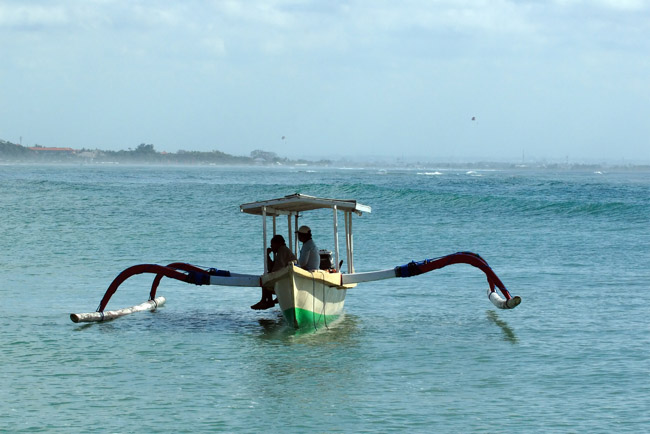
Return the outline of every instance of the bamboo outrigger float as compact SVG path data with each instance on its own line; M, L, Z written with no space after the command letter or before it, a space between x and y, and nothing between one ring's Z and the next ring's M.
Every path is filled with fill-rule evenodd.
M201 268L187 263L174 263L164 266L153 264L136 265L125 270L116 277L107 290L96 312L83 314L71 314L71 320L75 322L103 321L138 311L153 310L165 300L161 297L156 298L157 288L162 278L166 277L198 285L211 285L273 288L284 317L290 326L298 328L326 325L337 318L342 312L347 291L360 283L399 277L405 278L421 274L453 264L464 263L478 268L485 273L489 286L487 293L489 299L497 308L510 309L520 304L521 297L512 297L503 284L486 262L479 255L469 252L460 252L445 256L407 264L384 270L356 273L354 266L354 249L352 225L352 214L371 213L371 208L354 200L320 198L299 194L294 194L280 198L243 204L239 207L241 212L262 216L262 249L264 268L264 274L240 274L214 268ZM272 218L271 234L276 235L279 231L278 219L286 215L288 245L294 253L298 253L298 239L293 236L303 212L318 209L333 209L334 253L321 250L321 270L305 270L292 263L277 271L269 272L267 268L267 241L269 229L267 219ZM148 302L130 308L105 312L106 305L119 286L129 277L144 273L155 274ZM346 261L340 259L338 218L342 211L345 230L345 247ZM342 262L346 262L346 272L341 272Z

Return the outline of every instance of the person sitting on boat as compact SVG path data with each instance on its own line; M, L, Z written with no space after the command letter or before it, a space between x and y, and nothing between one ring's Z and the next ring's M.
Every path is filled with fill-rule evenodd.
M271 240L271 247L267 249L267 268L269 272L277 271L296 261L296 258L292 251L286 245L285 239L282 235L276 234ZM259 310L268 309L272 307L276 304L277 300L273 300L273 288L262 288L262 297L259 302L251 306L252 309ZM271 258L270 253L274 252L274 259Z
M310 271L319 269L320 265L320 257L319 250L312 238L311 230L308 226L302 225L297 232L299 241L303 243L298 261L298 265L302 268Z

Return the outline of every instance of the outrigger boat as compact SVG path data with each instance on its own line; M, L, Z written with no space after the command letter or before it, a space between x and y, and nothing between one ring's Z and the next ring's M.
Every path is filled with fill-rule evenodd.
M293 194L280 198L243 204L239 206L241 212L262 217L262 249L264 268L264 274L240 274L214 268L202 268L186 263L173 263L165 266L154 264L140 264L128 268L118 275L108 288L95 313L70 314L72 322L91 322L108 320L139 311L155 309L166 301L164 297L156 297L156 291L163 277L170 278L198 285L211 285L273 288L284 317L290 326L297 328L326 326L342 314L347 290L361 283L399 277L404 278L421 274L453 264L464 263L478 268L485 273L489 286L487 293L489 300L499 309L512 309L522 302L519 296L512 297L506 288L484 259L475 253L461 252L441 257L412 262L389 269L366 272L356 272L354 265L354 249L352 225L352 214L371 213L371 208L354 200L321 198L300 194ZM274 235L279 232L279 220L286 215L288 245L297 257L298 243L293 230L299 228L299 219L302 213L318 209L331 209L333 213L334 252L321 249L321 265L319 270L304 270L293 263L278 271L268 272L266 260L269 230ZM147 303L114 311L105 311L107 304L120 285L128 278L143 273L155 274ZM346 273L340 269L343 262L339 248L339 215L342 211L345 230ZM268 223L269 217L273 221L270 229Z

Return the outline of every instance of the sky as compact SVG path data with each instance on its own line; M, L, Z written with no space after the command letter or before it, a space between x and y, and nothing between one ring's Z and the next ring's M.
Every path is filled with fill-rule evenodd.
M650 163L650 0L398 0L241 0L215 1L71 0L0 0L0 139L30 145L115 150L134 148L142 143L153 144L158 151L217 150L240 156L261 148L289 158L376 158L433 161L541 161Z

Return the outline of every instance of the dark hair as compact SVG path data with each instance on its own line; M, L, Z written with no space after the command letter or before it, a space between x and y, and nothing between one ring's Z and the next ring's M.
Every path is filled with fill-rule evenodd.
M287 245L283 236L279 234L277 234L272 237L271 242L275 242L274 241L280 244L281 245Z

